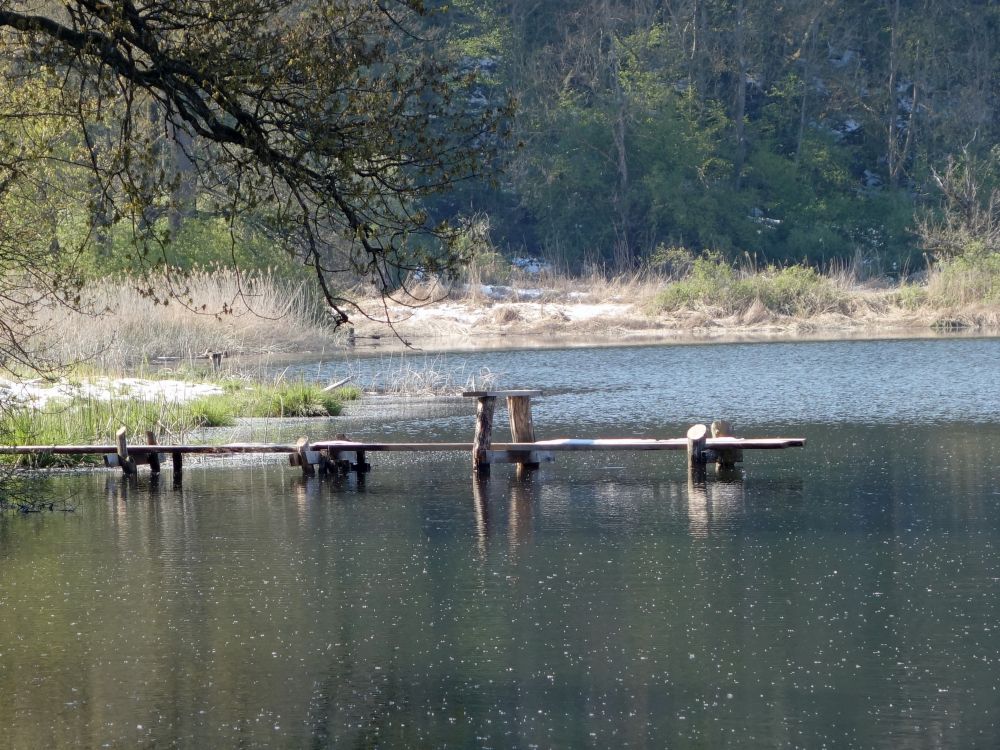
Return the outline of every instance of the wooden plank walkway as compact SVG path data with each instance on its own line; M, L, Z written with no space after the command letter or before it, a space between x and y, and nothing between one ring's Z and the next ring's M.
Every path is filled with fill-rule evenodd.
M743 450L771 450L805 446L805 438L742 438L731 436L732 428L726 421L715 421L710 428L702 424L692 426L684 438L660 439L638 438L575 438L535 440L530 399L542 393L534 390L472 391L462 395L477 399L477 416L473 442L386 442L349 440L344 436L312 443L303 436L295 444L265 443L231 443L219 445L189 444L159 445L149 432L146 444L127 445L124 427L118 430L115 444L97 445L0 446L0 455L104 455L107 465L120 467L127 476L135 476L137 465L149 465L153 473L159 473L162 462L171 457L175 481L180 481L184 455L287 454L292 465L299 466L307 476L319 471L344 473L352 471L362 474L370 470L365 454L377 452L465 452L471 454L474 474L488 477L490 464L499 463L516 463L520 474L552 461L556 452L593 451L687 451L689 466L700 467L714 461L721 467L731 467L743 458ZM492 443L492 425L496 399L505 397L510 413L512 442Z

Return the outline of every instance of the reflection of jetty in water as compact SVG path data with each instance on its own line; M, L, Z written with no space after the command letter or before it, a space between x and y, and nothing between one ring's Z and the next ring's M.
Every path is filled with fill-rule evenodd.
M541 515L551 520L571 512L574 505L572 497L559 491L563 486L553 495L537 475L531 474L521 478L512 477L504 486L481 477L473 477L472 494L476 543L480 553L485 554L491 544L506 528L506 544L511 551L532 541L537 520ZM746 519L749 504L745 474L738 468L729 468L708 472L692 466L686 485L680 482L656 483L653 494L658 502L672 502L682 523L685 515L690 536L703 537L738 526ZM644 517L643 504L651 501L648 487L610 482L604 487L590 487L599 504L596 512L603 514L606 520L625 529L641 525ZM800 494L803 486L800 477L780 481L782 493ZM753 484L758 490L770 487L772 483L765 481Z
M744 515L746 502L744 477L742 471L732 468L720 469L714 481L708 482L707 473L703 467L689 467L687 491L687 505L690 534L695 537L705 537L713 530L733 526L736 519Z
M506 512L507 538L509 547L513 549L531 540L533 533L535 507L537 500L536 485L533 476L529 475L523 478L513 479L508 485L505 492L501 492L493 482L481 477L473 477L473 497L476 525L476 541L481 553L486 553L490 539L496 535L499 526L503 521L497 503L502 496L506 501Z

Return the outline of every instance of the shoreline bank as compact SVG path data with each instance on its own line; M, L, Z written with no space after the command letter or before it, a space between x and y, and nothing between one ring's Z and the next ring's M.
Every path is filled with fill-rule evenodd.
M346 350L364 357L373 352L416 350L426 352L595 347L854 340L929 339L953 337L1000 337L1000 326L982 322L989 315L949 314L947 310L935 315L868 314L857 319L838 314L748 322L737 317L712 317L711 311L681 313L668 316L648 316L629 303L501 303L490 305L449 301L415 309L389 307L394 325L362 318L352 322L356 343Z

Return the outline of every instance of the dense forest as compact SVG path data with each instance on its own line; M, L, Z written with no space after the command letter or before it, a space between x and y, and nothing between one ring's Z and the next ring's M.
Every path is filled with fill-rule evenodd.
M977 181L981 198L997 183L1000 74L1000 4L987 0L883 0L755 2L751 0L467 0L454 24L455 43L490 76L481 96L510 87L520 102L517 130L521 148L512 153L501 192L471 191L463 208L487 213L500 246L526 249L573 266L586 259L628 265L672 246L719 250L733 258L746 253L768 261L807 260L815 262L854 256L889 269L915 263L924 250L916 229L949 198L940 183L949 165Z
M150 266L232 263L245 267L278 265L286 251L323 270L367 273L388 289L409 271L468 260L470 220L507 256L537 256L570 271L596 265L615 270L668 262L675 247L761 263L860 261L882 271L922 268L924 255L943 256L996 229L1000 71L1000 3L990 0L794 0L772 3L739 0L457 0L453 3L361 0L331 6L283 2L16 3L0 1L0 94L0 236L8 249L5 266L18 266L16 248L35 247L28 260L73 252L73 273L145 272ZM450 253L436 253L427 239L447 241Z

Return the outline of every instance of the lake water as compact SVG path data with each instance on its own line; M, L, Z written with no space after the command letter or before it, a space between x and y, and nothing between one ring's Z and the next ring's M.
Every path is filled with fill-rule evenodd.
M38 479L37 491L76 503L77 512L0 517L0 748L193 747L719 748L724 747L988 748L1000 745L1000 339L943 340L616 348L440 355L428 363L460 380L487 367L506 386L543 388L534 410L537 437L680 436L689 424L725 416L746 436L804 436L805 449L750 453L737 475L690 482L680 453L564 454L523 482L506 466L494 467L491 480L474 483L467 455L374 454L367 479L308 479L282 463L248 465L236 459L186 469L183 488L142 475L131 487L111 471ZM341 418L289 426L286 437L346 432L356 438L471 440L473 404L456 399L391 405L373 401ZM399 363L376 359L308 366L304 372L334 379L349 366L360 378L377 378Z

